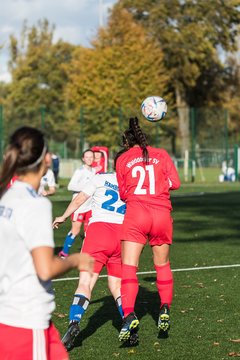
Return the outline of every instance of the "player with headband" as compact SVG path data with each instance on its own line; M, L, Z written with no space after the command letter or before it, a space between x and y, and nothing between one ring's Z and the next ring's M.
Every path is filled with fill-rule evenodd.
M1 251L0 274L0 350L2 359L18 359L31 360L36 359L57 360L65 360L69 358L62 344L58 333L51 320L51 315L55 308L54 295L51 284L51 279L60 275L74 268L92 272L94 260L88 254L75 254L63 260L54 255L54 245L52 225L52 210L51 203L47 198L37 195L41 179L48 167L50 158L45 138L42 132L34 128L25 126L15 131L10 138L9 144L5 152L2 167L0 173L0 245ZM16 180L8 190L8 184L14 175L18 176Z

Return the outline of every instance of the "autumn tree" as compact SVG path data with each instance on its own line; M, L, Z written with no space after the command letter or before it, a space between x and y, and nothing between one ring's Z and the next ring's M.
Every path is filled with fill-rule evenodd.
M126 8L137 21L145 27L148 33L159 45L163 53L164 64L168 71L174 92L179 115L179 130L182 146L182 153L189 148L189 107L207 104L212 101L216 104L221 100L222 90L226 90L231 74L225 68L220 55L225 51L233 51L236 46L236 37L240 20L239 0L220 0L210 1L200 0L196 1L188 0L119 0L115 8Z
M238 41L238 47L237 51L228 55L227 59L227 63L232 72L233 77L234 81L228 89L225 99L225 105L229 112L228 125L229 134L232 139L232 143L239 144L240 140L239 118L240 116L240 56L239 58L240 52L240 35Z
M10 85L10 94L8 98L8 103L11 111L8 115L9 123L10 128L12 123L16 126L25 123L31 123L32 125L44 127L49 135L58 140L62 140L66 138L67 130L63 123L67 120L66 111L66 103L63 94L63 90L67 81L67 76L63 64L69 63L74 46L60 40L53 44L54 26L50 26L47 20L40 20L37 25L28 28L27 23L24 23L20 39L18 41L14 35L11 36L10 57L9 66L12 77L12 81Z
M163 64L163 55L156 41L148 37L142 26L133 21L133 17L125 10L113 11L111 18L106 28L100 29L98 36L89 49L79 48L75 50L73 60L67 71L69 79L65 94L73 109L72 118L75 118L81 106L84 112L84 128L87 140L92 144L101 144L115 148L119 147L121 129L126 128L129 116L140 115L140 106L143 99L150 94L161 94L170 102L170 93L167 85L169 81L168 76ZM147 121L143 121L146 126ZM150 130L153 131L153 125Z

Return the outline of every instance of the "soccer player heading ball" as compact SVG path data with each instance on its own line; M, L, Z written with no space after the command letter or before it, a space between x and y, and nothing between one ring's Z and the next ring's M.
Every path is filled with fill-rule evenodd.
M149 146L146 137L138 123L138 118L130 118L129 127L122 135L122 148L116 156L115 161L120 197L127 205L122 230L122 278L121 289L122 305L124 316L123 324L119 336L119 341L125 341L129 339L132 333L138 330L139 321L134 311L138 288L138 280L136 274L140 256L146 243L149 242L153 253L153 260L157 275L156 284L160 299L159 310L158 328L160 332L167 333L170 326L170 317L169 312L172 301L173 291L173 278L169 258L170 245L172 244L172 227L170 191L180 188L179 177L172 160L165 150Z

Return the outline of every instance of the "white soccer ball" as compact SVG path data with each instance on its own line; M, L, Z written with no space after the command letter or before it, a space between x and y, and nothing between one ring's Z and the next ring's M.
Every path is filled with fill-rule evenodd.
M162 120L166 115L167 111L167 105L164 99L158 96L150 96L145 99L142 103L141 108L143 116L149 121L154 122Z

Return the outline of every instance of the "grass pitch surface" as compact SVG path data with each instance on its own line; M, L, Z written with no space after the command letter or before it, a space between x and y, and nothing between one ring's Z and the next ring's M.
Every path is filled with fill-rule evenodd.
M121 320L112 298L107 288L105 273L98 281L92 295L91 303L81 322L81 338L77 347L70 352L70 359L98 360L107 359L135 359L139 360L154 359L183 360L215 360L228 359L232 357L240 357L240 309L239 305L240 261L240 228L239 224L240 210L240 198L239 183L234 184L201 184L185 185L172 196L174 227L174 243L171 249L171 265L174 272L175 292L171 312L171 328L168 339L158 339L157 323L159 306L159 300L155 285L155 276L150 247L146 246L141 257L138 276L140 288L136 304L136 312L140 320L139 336L140 340L138 347L124 348L118 340L118 335L121 325ZM65 281L54 281L57 307L52 318L62 336L67 329L69 308L78 280L66 280L71 277L77 278L78 274L75 270L65 276ZM54 215L60 215L67 205L71 196L61 188L56 196L52 197ZM60 247L70 227L70 220L59 229L55 231L56 252ZM82 241L78 237L71 251L79 251Z

